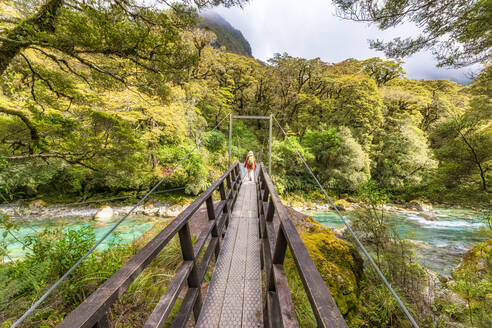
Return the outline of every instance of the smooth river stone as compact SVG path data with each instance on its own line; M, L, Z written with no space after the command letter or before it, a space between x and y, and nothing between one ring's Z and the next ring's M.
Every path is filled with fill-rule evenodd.
M113 217L114 213L113 209L109 206L105 205L98 210L94 216L94 219L98 221L108 221Z

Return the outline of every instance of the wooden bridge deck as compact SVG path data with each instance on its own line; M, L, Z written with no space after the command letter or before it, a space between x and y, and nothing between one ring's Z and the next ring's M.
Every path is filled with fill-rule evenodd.
M110 328L109 313L114 303L148 265L174 237L178 235L183 260L146 322L143 328L163 328L182 290L187 285L186 293L171 324L172 328L185 328L193 315L197 327L242 327L295 328L299 327L283 263L289 249L319 327L328 328L347 328L346 324L330 293L315 266L285 207L282 203L263 164L261 164L258 177L259 183L241 180L240 164L236 163L230 168L192 203L63 320L57 328ZM208 220L199 233L195 243L192 242L190 219L205 203ZM215 254L216 262L203 304L201 292L205 275ZM214 203L212 194L217 190L220 194L220 201Z
M247 180L241 187L221 249L196 327L263 327L260 253L259 224L257 206L256 184Z

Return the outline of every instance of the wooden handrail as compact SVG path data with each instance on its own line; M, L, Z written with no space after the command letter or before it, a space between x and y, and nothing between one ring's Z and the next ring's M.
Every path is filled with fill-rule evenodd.
M148 243L63 320L57 327L62 328L78 328L109 327L106 313L114 302L126 291L129 286L169 242L175 235L179 235L181 249L183 257L183 262L147 321L144 327L162 327L186 282L188 286L188 290L177 315L173 323L173 327L185 327L192 310L197 320L201 305L200 287L213 254L218 255L220 245L219 238L222 234L223 227L228 225L234 203L241 183L239 162L232 166L216 181ZM202 231L194 245L192 244L189 222L193 215L206 201L209 223ZM214 206L212 199L213 192L218 189L222 199ZM209 238L210 240L199 264L197 260ZM224 186L225 181L227 185L227 192Z
M267 291L264 314L266 327L298 327L297 321L283 265L287 248L289 248L319 327L334 328L347 327L346 323L334 301L327 287L315 266L294 224L289 218L289 213L281 201L262 162L260 168L259 180L257 185L258 205L258 210L260 221L260 235L262 239L262 263L265 270Z

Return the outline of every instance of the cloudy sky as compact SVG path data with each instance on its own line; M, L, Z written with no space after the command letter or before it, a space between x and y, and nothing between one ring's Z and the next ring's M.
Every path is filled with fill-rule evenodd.
M307 58L314 58L318 57L327 62L338 62L348 58L366 59L374 56L385 57L382 53L369 49L368 39L382 38L387 41L396 36L406 37L419 34L414 25L409 24L385 31L378 30L376 26L370 26L364 23L343 20L335 16L335 9L330 0L252 0L242 8L215 8L214 10L230 22L233 26L241 31L251 45L254 57L265 61L277 53L287 52L291 56ZM474 69L466 68L460 70L437 68L432 55L428 52L422 52L405 59L404 68L409 78L416 79L449 79L465 84L469 82L468 76Z

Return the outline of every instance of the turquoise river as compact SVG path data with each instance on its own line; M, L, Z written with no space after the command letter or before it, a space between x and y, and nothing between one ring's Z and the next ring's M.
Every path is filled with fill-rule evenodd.
M414 212L389 212L398 232L402 238L408 239L412 241L417 258L420 263L426 267L443 275L450 275L451 271L459 264L463 255L471 248L475 245L486 240L487 236L485 224L482 220L479 213L470 210L460 209L450 209L436 208L432 211L436 214L436 221L432 221L428 220ZM344 225L334 211L318 211L307 213L316 219L320 223L330 228L341 229ZM350 212L348 212L346 218L350 223Z
M398 231L402 237L413 241L418 260L425 266L443 275L449 275L452 269L458 265L463 255L474 245L485 240L486 236L484 235L485 225L480 219L478 213L469 210L453 209L433 209L438 221L428 221L416 213L400 212L392 212ZM89 226L93 228L98 239L104 235L117 221L120 217L115 217L111 220L106 222L97 222L87 217L72 217L67 218L21 219L15 219L18 223L19 229L15 234L18 239L37 233L48 227L58 227L63 230L78 229L85 226ZM120 242L127 243L132 241L151 228L156 221L166 221L170 218L147 217L142 215L132 215L117 228L117 237ZM25 255L22 245L11 236L7 235L3 239L4 245L7 245L8 257L3 257L4 261L19 259ZM334 212L328 211L307 213L329 228L342 228L343 224ZM114 235L100 245L98 249L105 249L109 243L114 242ZM2 231L0 227L0 241L2 241ZM346 217L350 222L350 211Z

